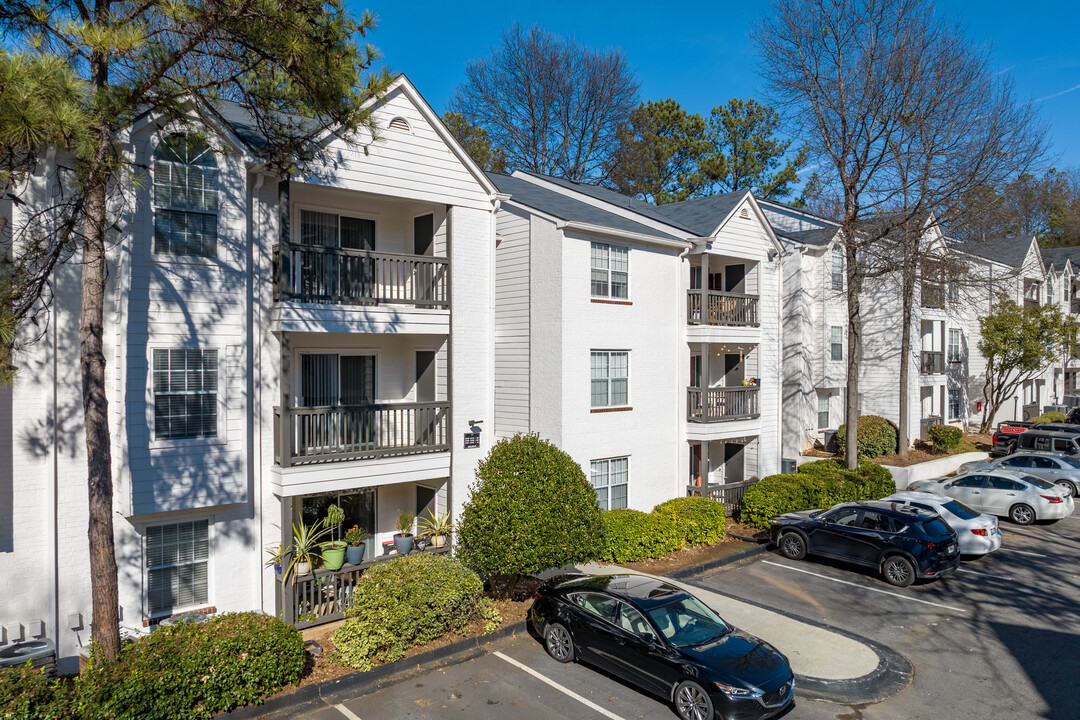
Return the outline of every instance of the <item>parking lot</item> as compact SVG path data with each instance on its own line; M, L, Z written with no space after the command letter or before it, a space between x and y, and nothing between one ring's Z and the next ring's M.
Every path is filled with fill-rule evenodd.
M909 689L876 703L846 705L800 697L787 718L834 718L841 720L912 718L1076 718L1080 667L1080 517L1069 517L1054 524L1019 527L1003 522L1005 545L990 557L964 561L958 573L941 581L897 589L860 569L816 560L790 561L773 552L697 577L692 583L742 601L834 627L888 647L904 656L915 669ZM370 694L290 715L315 720L362 720L472 718L607 718L611 720L675 719L670 705L585 665L561 665L548 657L540 643L527 635L494 644L470 661L435 670Z

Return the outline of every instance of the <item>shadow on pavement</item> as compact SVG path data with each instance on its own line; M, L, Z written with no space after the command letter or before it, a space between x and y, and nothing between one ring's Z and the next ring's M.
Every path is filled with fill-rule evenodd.
M1042 717L1052 720L1074 720L1077 716L1077 703L1080 698L1076 679L1080 671L1080 656L1076 653L1080 643L1080 635L1057 631L991 622L990 626L996 633L999 639L1025 671L1029 680L1050 708ZM1031 708L1032 716L1036 714L1038 708Z

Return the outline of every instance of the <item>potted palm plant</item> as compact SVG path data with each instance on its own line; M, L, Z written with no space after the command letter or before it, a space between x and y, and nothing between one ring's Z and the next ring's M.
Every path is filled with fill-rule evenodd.
M340 526L344 520L345 514L343 509L334 503L328 507L325 522L325 527L332 539L323 543L321 552L324 568L331 570L336 570L341 568L345 561L346 543L337 537L340 532Z
M453 526L449 520L449 513L437 514L433 510L429 510L427 516L421 518L418 522L420 532L429 538L429 544L434 548L439 549L444 547L447 541L449 534L452 530Z
M269 556L265 564L266 567L273 567L276 574L281 574L282 570L282 564L285 553L285 550L280 542L278 544L269 546L264 548Z
M347 563L355 565L363 562L365 551L365 543L366 531L358 525L354 525L353 527L346 531L345 536Z
M413 537L412 530L415 516L403 510L400 511L397 525L398 533L394 537L394 541L395 547L399 555L404 555L411 552L413 544Z
M290 578L310 573L316 559L320 558L320 542L330 529L323 526L323 520L318 520L310 526L306 526L302 518L297 523L293 524L294 537L293 542L289 549L292 555L284 570L283 581L288 582Z

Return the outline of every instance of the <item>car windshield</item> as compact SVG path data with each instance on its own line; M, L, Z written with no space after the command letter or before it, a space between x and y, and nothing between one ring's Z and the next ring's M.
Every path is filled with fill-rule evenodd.
M1033 476L1023 476L1022 479L1035 486L1042 489L1052 489L1055 487L1053 483L1044 480Z
M701 644L719 638L728 632L729 628L717 614L693 596L684 596L670 602L647 609L647 613L654 624L668 641L675 647L682 647Z
M972 508L957 500L953 500L944 504L944 508L954 515L963 520L969 520L977 517L981 514Z
M1057 460L1064 463L1070 467L1080 469L1080 460L1075 459L1070 457L1058 457Z

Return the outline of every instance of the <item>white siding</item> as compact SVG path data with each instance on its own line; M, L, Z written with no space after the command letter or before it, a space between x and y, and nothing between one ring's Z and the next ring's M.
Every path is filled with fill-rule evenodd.
M502 239L496 252L495 377L495 431L498 438L529 431L530 277L530 230L528 218L513 210L499 213L498 234Z

